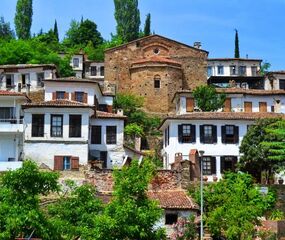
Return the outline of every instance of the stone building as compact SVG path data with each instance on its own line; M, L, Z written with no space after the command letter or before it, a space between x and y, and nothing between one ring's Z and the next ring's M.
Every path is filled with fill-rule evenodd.
M208 52L200 49L199 43L194 47L157 35L153 35L144 37L120 46L105 50L105 82L116 84L118 92L126 92L135 94L145 98L145 109L150 112L159 113L167 113L173 110L174 106L171 101L176 91L182 89L192 89L199 85L207 83L206 69Z

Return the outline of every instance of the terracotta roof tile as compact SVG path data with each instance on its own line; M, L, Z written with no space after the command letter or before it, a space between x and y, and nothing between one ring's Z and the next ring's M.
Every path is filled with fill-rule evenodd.
M170 191L148 191L147 196L151 199L156 200L159 202L159 206L162 208L167 209L199 209L199 207L194 202L186 193L185 191L179 190L172 190Z
M257 61L261 62L263 60L261 59L257 59L241 58L209 58L206 60L211 61Z
M2 90L0 90L0 96L22 96L26 97L26 94L25 93L17 92Z
M58 99L56 100L47 101L32 103L28 103L21 105L24 107L22 108L40 107L53 107L68 108L72 107L85 108L93 108L87 104L86 104L74 101L66 100L58 100Z
M148 62L155 63L163 63L170 64L174 65L181 66L181 63L178 62L170 59L168 58L158 56L154 56L150 58L146 58L138 60L132 63L132 65L142 64L145 63L150 63Z
M36 103L43 102L44 100L44 90L41 90L37 91L31 91L29 95L29 99L30 99L32 103Z
M126 119L127 117L128 116L112 113L100 111L96 111L96 117L99 118L111 118Z
M56 68L56 65L54 64L11 64L9 65L0 65L0 69L10 69L10 68L14 69L16 68L21 69L30 68L45 67Z

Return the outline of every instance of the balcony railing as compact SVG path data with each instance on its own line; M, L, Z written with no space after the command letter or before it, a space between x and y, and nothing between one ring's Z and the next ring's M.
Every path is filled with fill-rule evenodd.
M9 119L0 119L0 124L4 123L17 124L23 124L23 119L18 119L13 118Z

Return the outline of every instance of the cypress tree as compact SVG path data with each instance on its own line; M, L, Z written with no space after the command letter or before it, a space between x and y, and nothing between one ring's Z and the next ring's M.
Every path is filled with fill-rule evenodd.
M30 29L31 31L32 19L33 11L32 2L33 4L32 0L18 0L17 3L16 8L16 12L14 20L15 25L16 33L19 39L26 39L30 38L31 34Z
M235 35L235 58L240 58L239 47L239 43L238 32L236 28L235 31L236 32Z
M149 36L151 33L151 29L150 31L151 25L151 16L149 12L146 17L144 28L144 36Z
M59 40L59 36L57 23L56 19L54 25L54 30L53 31L55 36L58 42Z
M117 34L124 42L128 42L136 39L139 37L140 17L140 13L138 7L138 0L114 0L115 10L115 17L117 24Z

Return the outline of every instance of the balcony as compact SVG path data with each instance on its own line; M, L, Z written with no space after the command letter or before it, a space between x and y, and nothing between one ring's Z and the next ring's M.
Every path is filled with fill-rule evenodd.
M0 133L12 133L23 132L23 119L0 119Z

